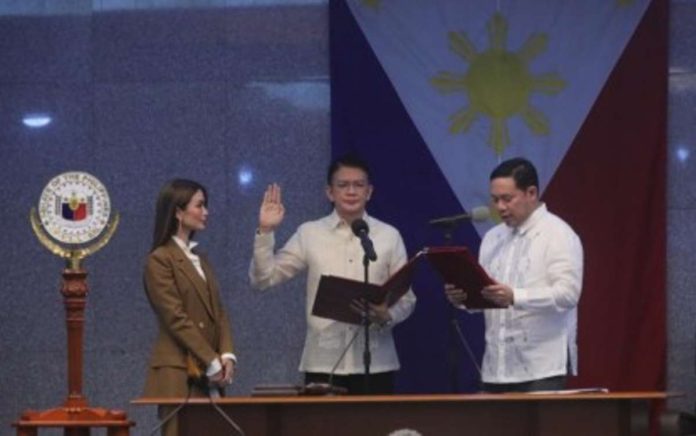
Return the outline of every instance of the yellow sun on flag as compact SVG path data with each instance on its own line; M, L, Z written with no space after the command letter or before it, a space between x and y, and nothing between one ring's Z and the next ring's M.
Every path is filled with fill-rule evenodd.
M529 104L531 93L556 94L565 87L565 82L556 72L536 75L530 72L528 66L530 62L546 49L548 38L546 34L532 34L516 53L506 49L508 25L501 13L495 13L487 24L489 47L485 52L478 52L465 33L449 32L448 37L451 50L469 63L469 69L463 74L452 72L441 72L431 79L430 83L442 93L465 92L468 96L469 105L451 115L450 133L455 134L468 131L472 124L481 116L489 117L492 123L488 143L499 157L510 144L507 119L519 115L531 132L537 135L548 135L550 128L548 120L542 112Z

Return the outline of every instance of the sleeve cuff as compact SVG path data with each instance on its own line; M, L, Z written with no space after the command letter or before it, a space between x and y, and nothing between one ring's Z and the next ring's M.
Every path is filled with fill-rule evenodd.
M231 360L236 364L237 363L237 359L235 354L233 353L224 353L221 355L221 359L224 360L226 359Z
M528 304L529 300L529 290L522 288L513 288L513 301L512 306L516 307L523 308Z
M262 232L258 227L255 232L255 237L258 238L266 239L271 238L274 236L274 231L264 232Z
M219 372L222 370L222 365L220 359L216 358L208 365L208 366L206 370L206 376L210 377Z
M232 360L236 365L237 359L234 353L223 353L219 359L217 358L212 361L208 366L206 370L206 376L210 377L211 376L219 372L223 369L221 361L227 359Z

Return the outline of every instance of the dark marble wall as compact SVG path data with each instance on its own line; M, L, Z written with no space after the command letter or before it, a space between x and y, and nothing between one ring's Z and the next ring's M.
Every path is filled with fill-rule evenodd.
M668 224L667 256L668 266L667 301L668 354L667 369L669 390L687 394L669 401L671 406L696 413L696 247L696 26L696 0L672 0L670 4L670 26L668 160L668 208L667 212Z
M92 405L126 409L144 435L154 424L154 409L130 406L128 401L141 395L146 363L157 325L141 286L142 264L150 244L156 194L163 183L172 177L188 177L207 185L210 197L210 228L197 236L202 248L209 254L224 289L224 300L232 320L239 361L237 381L229 393L246 396L256 383L299 382L298 363L304 336L304 279L300 278L269 293L254 293L248 284L247 271L260 200L266 184L276 181L283 185L287 214L278 239L285 240L299 223L325 213L329 207L323 191L325 170L329 157L328 19L326 2L279 2L266 6L231 6L232 2L178 1L0 1L0 197L6 205L0 213L8 228L0 235L1 292L0 347L3 357L0 390L0 434L11 434L9 424L26 408L43 409L61 404L67 394L64 310L59 290L63 263L41 246L30 230L28 216L47 182L57 174L77 169L97 176L108 188L113 206L121 215L121 224L112 242L85 262L90 288L87 310L84 359L84 392ZM28 128L22 121L30 113L46 114L53 120L44 128Z

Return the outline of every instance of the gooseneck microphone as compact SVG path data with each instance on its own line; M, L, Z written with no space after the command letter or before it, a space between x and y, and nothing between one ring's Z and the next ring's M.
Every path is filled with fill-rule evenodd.
M476 222L485 221L490 218L490 209L485 206L479 206L473 208L470 213L466 213L433 219L428 222L431 226L438 226L442 227L455 226L461 222L469 220Z
M372 242L368 235L369 231L369 227L367 223L362 219L357 219L352 222L351 227L354 234L359 238L366 257L369 261L375 262L377 260L377 256Z

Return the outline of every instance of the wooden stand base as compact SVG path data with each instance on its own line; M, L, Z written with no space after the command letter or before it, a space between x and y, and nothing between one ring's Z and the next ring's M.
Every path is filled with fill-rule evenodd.
M133 422L127 420L126 412L93 407L89 407L86 397L82 393L82 372L84 315L88 290L86 279L86 271L79 269L65 269L63 273L63 284L61 290L66 311L68 363L68 397L61 407L40 411L27 410L21 415L19 420L13 423L17 430L17 436L36 436L40 427L63 427L65 436L89 436L91 427L106 427L108 436L128 436L130 427L134 426Z
M125 412L100 408L67 407L61 407L42 411L27 410L21 416L19 421L12 423L17 429L17 436L37 436L39 427L63 427L65 436L89 436L91 427L106 427L108 436L129 436L129 428L135 424L127 420Z

